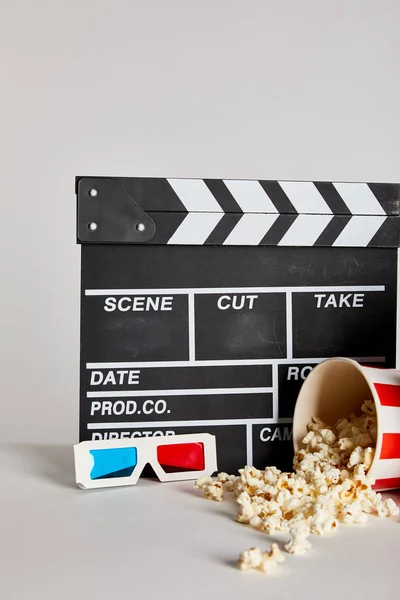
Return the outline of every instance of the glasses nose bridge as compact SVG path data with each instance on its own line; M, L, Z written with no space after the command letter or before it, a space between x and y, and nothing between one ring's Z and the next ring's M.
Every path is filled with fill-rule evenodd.
M144 460L143 468L147 463L154 469L155 466L157 466L157 450L159 443L156 438L151 438L152 443L146 444L146 448L143 449L143 462ZM140 463L140 456L138 461ZM138 453L140 451L138 448Z
M136 467L135 472L135 477L136 481L142 476L143 472L148 465L152 468L156 477L160 478L161 470L158 461L157 457L157 453L158 443L147 443L141 446L139 443L137 448L138 454L137 458L138 458ZM150 439L145 441L150 442Z

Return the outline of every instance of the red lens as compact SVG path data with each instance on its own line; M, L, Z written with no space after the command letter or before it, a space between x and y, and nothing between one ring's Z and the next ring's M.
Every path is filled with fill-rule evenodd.
M172 473L190 471L203 471L205 467L204 448L204 444L200 442L195 443L173 444L157 446L157 459L162 469L167 473Z

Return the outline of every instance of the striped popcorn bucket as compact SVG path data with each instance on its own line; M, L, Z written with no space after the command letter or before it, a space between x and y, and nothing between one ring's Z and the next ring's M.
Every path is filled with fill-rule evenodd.
M315 367L304 382L296 402L293 425L293 440L295 452L301 449L307 426L313 416L318 416L329 425L334 424L337 419L347 417L353 412L359 414L363 400L374 399L377 415L377 438L375 456L368 474L375 479L374 490L384 490L400 488L400 370L375 368L363 366L353 360L345 358L335 358L326 360Z

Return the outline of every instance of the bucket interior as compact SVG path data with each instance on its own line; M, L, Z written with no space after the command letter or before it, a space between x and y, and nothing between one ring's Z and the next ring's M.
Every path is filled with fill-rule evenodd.
M367 381L358 364L348 359L331 359L316 366L306 379L300 391L296 404L293 425L293 440L295 452L303 447L302 440L307 432L307 425L313 416L318 416L328 425L333 425L340 418L346 418L353 412L360 415L362 403L367 399L373 399L373 395Z

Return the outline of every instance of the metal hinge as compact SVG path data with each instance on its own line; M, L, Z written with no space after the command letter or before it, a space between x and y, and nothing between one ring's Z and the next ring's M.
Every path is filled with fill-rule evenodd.
M77 236L78 242L85 243L142 243L150 241L154 237L156 230L155 223L145 211L136 203L134 198L127 193L120 187L115 179L109 178L80 178L77 182L77 199L78 203L77 220Z

